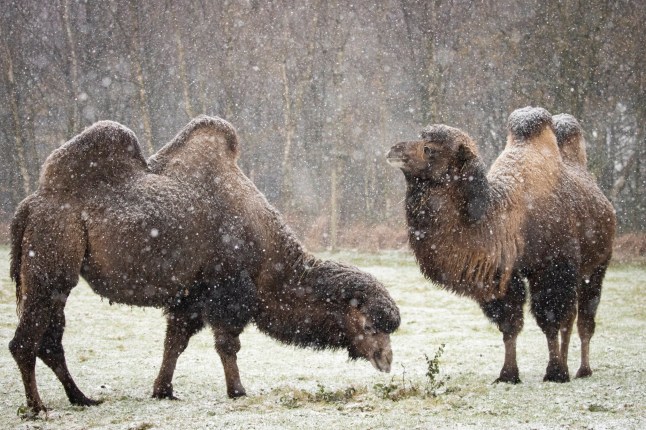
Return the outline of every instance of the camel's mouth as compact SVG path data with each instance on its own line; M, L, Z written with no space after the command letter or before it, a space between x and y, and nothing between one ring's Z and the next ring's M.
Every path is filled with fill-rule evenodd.
M385 351L383 354L380 350L375 353L369 359L370 363L378 370L382 372L389 373L391 369L392 355L392 351Z
M387 157L387 162L392 166L398 168L402 168L406 166L406 160L400 157L394 156L392 157Z
M410 157L406 155L405 146L405 142L403 142L395 145L390 149L386 156L387 162L392 166L398 168L405 168L410 160Z

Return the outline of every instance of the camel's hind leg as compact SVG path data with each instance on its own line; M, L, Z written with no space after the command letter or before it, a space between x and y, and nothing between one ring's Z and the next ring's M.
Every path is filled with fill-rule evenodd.
M35 369L37 353L41 340L49 324L50 310L48 307L41 307L39 303L28 297L25 301L21 317L13 339L9 342L9 349L19 368L24 386L26 397L28 407L35 413L46 410L38 392L36 381Z
M60 296L55 298L53 307L51 313L49 326L44 334L38 350L37 355L55 374L63 386L70 402L75 405L84 406L98 405L100 401L93 400L85 396L76 385L67 367L62 342L63 333L65 325L64 307L67 296L61 293Z
M589 348L590 342L595 330L595 318L601 295L602 283L607 267L608 266L604 265L596 269L590 279L582 282L578 291L578 315L577 326L581 343L581 364L576 375L577 378L590 376L592 373L589 360Z
M35 371L36 357L40 356L55 372L69 393L73 394L70 400L82 402L87 399L74 384L66 366L61 342L64 328L63 310L66 297L78 281L80 268L85 251L85 237L82 226L73 214L65 208L41 206L39 202L31 202L29 209L29 220L21 220L24 228L12 231L12 235L18 234L22 237L13 237L12 257L18 262L14 274L17 284L18 305L20 320L13 339L9 344L9 348L20 370L26 394L27 404L35 413L46 410L37 390Z
M194 313L189 310L184 312L168 310L167 319L167 327L164 345L164 351L162 364L158 375L154 383L152 397L162 399L164 398L176 400L177 399L173 394L173 389L172 380L177 361L179 357L188 345L190 338L204 327L204 323L201 315Z
M72 287L76 284L76 280L57 283L62 289L56 289L37 286L30 288L24 300L21 317L13 339L9 344L9 348L20 370L25 389L28 407L37 412L47 410L39 396L36 383L35 370L36 357L41 358L46 365L52 369L62 384L71 403L78 405L93 405L99 403L88 398L78 389L69 372L66 364L62 342L62 338L65 324L64 313L65 300Z
M549 353L549 359L544 381L559 382L566 382L570 380L566 357L561 352L561 346L567 346L568 341L563 345L559 345L559 331L572 322L576 307L576 289L578 278L577 271L572 263L566 260L553 260L539 273L535 273L528 277L530 282L531 304L531 309L539 326L546 335ZM568 332L565 337L569 337Z
M571 312L569 316L562 322L560 330L561 341L560 346L560 354L562 362L567 365L568 359L568 354L570 341L575 319L576 319L576 312Z

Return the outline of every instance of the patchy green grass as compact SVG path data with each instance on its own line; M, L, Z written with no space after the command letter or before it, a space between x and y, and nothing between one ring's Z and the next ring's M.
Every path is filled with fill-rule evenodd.
M18 371L6 347L13 334L16 322L14 288L8 277L8 249L0 249L0 322L0 429L78 429L321 428L389 428L640 429L646 427L646 351L644 347L646 328L646 267L633 265L612 266L608 273L597 320L597 331L591 346L593 377L562 384L542 383L547 361L546 340L527 312L525 326L517 344L522 385L492 384L502 365L504 350L500 333L485 319L475 302L446 293L422 278L412 257L406 252L387 252L373 255L348 252L323 255L363 267L385 283L400 306L403 326L392 336L394 359L392 374L377 373L368 362L347 360L347 353L298 349L282 345L250 327L242 334L239 367L249 397L235 400L227 399L221 363L213 347L212 334L206 330L194 337L178 364L173 386L181 401L160 401L150 398L152 383L160 365L165 326L160 310L110 305L82 283L73 291L66 308L67 328L64 340L69 367L80 387L91 397L105 400L99 407L85 408L71 406L53 373L39 361L37 371L40 393L50 410L47 416L29 422L20 418L25 399ZM569 364L572 374L578 369L579 343L575 336L571 344Z

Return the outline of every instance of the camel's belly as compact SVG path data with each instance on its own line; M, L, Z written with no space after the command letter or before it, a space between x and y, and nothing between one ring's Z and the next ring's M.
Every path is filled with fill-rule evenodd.
M106 273L98 268L86 264L81 273L94 292L114 302L137 306L167 307L175 303L194 282L182 282L171 275L167 279L163 279L159 276L152 277L134 276L126 272L120 273L116 271Z

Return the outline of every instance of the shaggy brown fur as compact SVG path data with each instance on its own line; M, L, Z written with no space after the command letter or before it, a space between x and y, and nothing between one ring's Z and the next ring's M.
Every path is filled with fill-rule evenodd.
M388 155L389 162L402 169L407 181L406 209L410 244L425 276L453 292L473 298L502 332L506 350L505 361L498 381L519 382L515 343L523 324L522 307L526 297L524 279L528 280L533 314L547 337L550 357L545 379L552 381L568 381L567 353L570 334L576 314L576 303L578 295L579 332L582 342L582 360L578 376L590 375L588 346L594 329L594 318L600 295L601 282L610 259L615 227L614 209L581 164L585 157L580 130L570 119L564 127L562 117L557 119L558 143L551 115L542 108L524 108L513 112L508 121L509 135L505 149L486 174L473 140L460 130L443 125L430 126L422 132L422 140L396 144ZM558 332L562 335L559 349Z
M244 395L235 358L240 346L238 336L251 320L262 331L284 343L317 348L346 348L351 358L365 358L381 371L389 371L392 358L389 336L399 325L399 311L386 290L375 278L352 267L320 260L306 252L276 211L237 166L238 140L232 125L218 118L198 117L146 163L131 130L112 122L99 122L54 152L44 164L39 190L20 204L12 224L12 276L16 282L20 321L10 348L22 374L28 405L36 411L45 409L37 391L34 367L38 356L58 375L72 404L96 404L79 390L68 372L61 342L64 326L64 304L80 273L95 292L115 303L163 308L168 317L163 362L152 393L155 397L173 398L172 377L178 357L186 347L191 336L208 324L214 332L216 349L223 363L229 397Z

